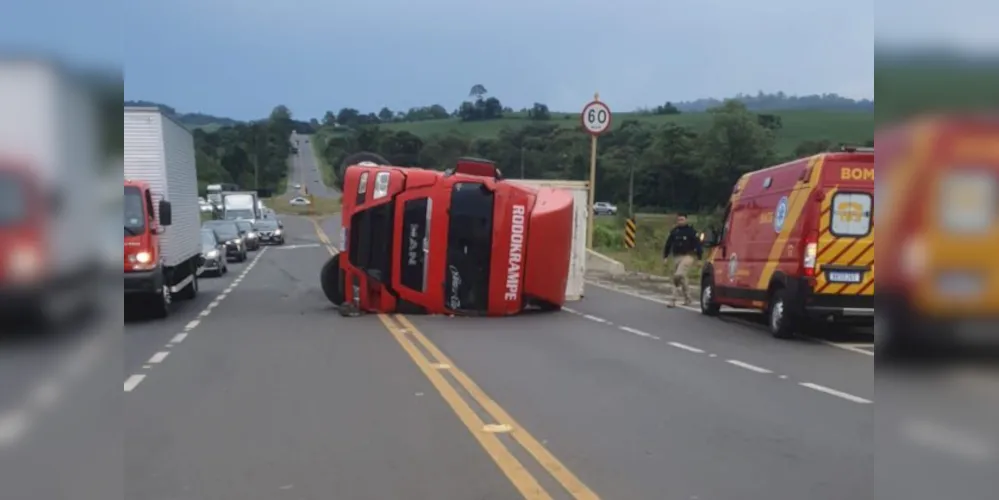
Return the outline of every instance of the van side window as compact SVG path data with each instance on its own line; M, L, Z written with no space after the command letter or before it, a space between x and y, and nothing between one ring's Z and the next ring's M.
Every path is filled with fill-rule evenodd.
M873 196L868 193L856 193L840 192L833 197L832 204L830 227L830 231L834 236L843 237L863 237L869 235L871 231L871 227L873 204Z

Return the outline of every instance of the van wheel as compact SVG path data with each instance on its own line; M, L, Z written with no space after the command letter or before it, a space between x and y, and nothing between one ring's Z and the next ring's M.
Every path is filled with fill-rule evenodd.
M713 279L708 275L704 275L701 280L700 309L702 314L708 316L715 316L719 314L721 305L714 301L715 295L715 292L713 284Z
M782 288L777 288L771 295L768 307L768 327L773 337L781 339L789 339L794 337L797 332L796 320L793 315L788 314L786 303L786 290Z
M344 285L343 274L339 264L340 257L340 253L330 258L321 270L320 280L322 289L327 299L335 305L340 306L345 302L344 293Z

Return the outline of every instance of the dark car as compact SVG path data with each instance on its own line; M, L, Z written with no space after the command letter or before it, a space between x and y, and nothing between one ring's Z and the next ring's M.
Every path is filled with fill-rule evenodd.
M235 220L240 232L244 239L247 249L251 251L259 250L260 245L260 240L253 222L246 220Z
M217 276L222 276L228 272L227 262L226 247L225 242L220 239L214 229L210 228L203 228L201 232L201 239L202 249L201 253L203 261L203 271L206 273L210 272Z
M285 243L283 228L280 222L274 219L264 219L256 222L255 226L258 232L259 240L262 244L267 243L281 245Z
M220 240L225 242L227 259L238 262L244 262L248 259L246 244L236 223L232 221L216 220L204 222L203 227L210 228L214 230Z

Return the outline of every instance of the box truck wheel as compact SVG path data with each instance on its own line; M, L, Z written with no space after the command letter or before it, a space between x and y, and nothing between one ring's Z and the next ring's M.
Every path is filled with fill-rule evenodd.
M322 289L325 295L333 304L338 306L344 303L344 276L339 264L340 254L337 254L329 259L322 269L320 279Z
M190 271L192 280L189 284L177 293L177 300L191 300L195 298L199 290L199 282L196 269L191 269ZM192 268L196 268L196 263L192 264Z
M164 279L162 288L159 294L154 294L149 297L150 301L149 308L151 318L161 319L167 317L169 314L169 309L172 302L172 295L166 279Z

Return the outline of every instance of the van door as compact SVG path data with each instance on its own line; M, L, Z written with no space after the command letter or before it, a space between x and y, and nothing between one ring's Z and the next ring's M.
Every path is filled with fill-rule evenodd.
M874 231L873 220L874 198L873 189L844 186L828 190L822 202L816 263L817 268L815 290L816 294L831 295L874 295Z

